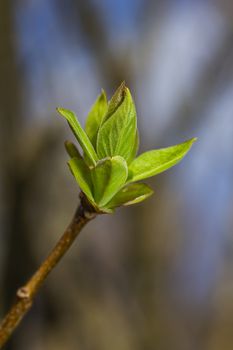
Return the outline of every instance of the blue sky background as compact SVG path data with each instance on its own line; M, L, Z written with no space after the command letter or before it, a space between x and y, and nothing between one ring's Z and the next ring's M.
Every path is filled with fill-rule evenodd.
M228 16L220 1L182 0L162 2L160 6L151 6L151 14L144 18L144 1L140 0L101 1L93 0L107 34L108 51L114 56L130 62L129 68L132 72L130 84L137 106L141 139L141 150L157 147L164 147L194 136L198 136L198 141L182 165L167 174L168 188L175 192L182 206L182 214L184 230L180 253L171 269L172 275L169 285L177 302L188 308L194 305L205 305L215 287L225 262L226 246L232 231L233 165L233 84L227 69L232 70L232 56L224 57L219 70L213 73L213 85L209 84L210 95L205 91L207 98L203 106L199 106L200 99L196 99L200 82L221 48L226 37L232 30ZM55 110L56 106L62 106L75 110L83 124L89 108L105 82L101 72L94 52L86 42L77 22L75 35L68 37L60 17L68 15L66 2L51 0L35 0L33 1L19 1L15 11L18 52L17 62L24 78L23 98L26 107L25 118L30 123L40 120L46 123L56 123ZM178 113L187 107L188 121L184 128L179 126ZM156 189L158 183L155 178L153 184ZM190 118L189 106L192 114Z
M184 204L187 209L187 233L190 237L182 255L177 273L183 275L192 275L192 288L180 286L185 292L202 296L209 283L213 283L216 267L220 262L223 251L222 240L228 233L227 218L232 196L232 183L233 167L231 153L233 142L233 92L232 83L217 87L212 99L201 112L203 116L197 116L197 124L194 117L191 128L182 133L169 129L170 122L183 100L192 99L192 93L213 56L219 48L221 41L228 29L228 24L221 12L208 1L168 1L161 11L161 17L156 13L147 27L147 33L141 34L143 25L140 20L143 2L139 0L135 1L92 1L98 8L108 35L110 49L114 52L124 50L129 46L132 51L133 63L136 67L133 86L139 111L139 119L144 147L158 146L155 139L165 139L162 146L196 135L200 138L182 167L178 168L171 176L171 186L177 186L182 193ZM67 38L60 20L59 9L56 1L35 1L19 3L15 14L18 37L18 63L23 72L26 81L25 96L28 118L49 118L48 111L52 114L57 105L65 105L78 111L82 122L90 105L102 86L101 79L93 54L85 45L80 33L73 39ZM193 215L197 221L192 226ZM150 42L145 45L139 39ZM171 141L166 137L166 133L171 137Z

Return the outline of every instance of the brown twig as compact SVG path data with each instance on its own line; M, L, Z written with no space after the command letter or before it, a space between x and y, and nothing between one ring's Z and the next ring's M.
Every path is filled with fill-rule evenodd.
M83 195L81 195L81 202L70 224L54 248L29 281L16 292L16 302L12 306L0 325L0 349L2 348L16 328L24 316L31 307L40 287L50 272L57 264L69 248L83 227L92 219L97 215L93 208L88 205Z

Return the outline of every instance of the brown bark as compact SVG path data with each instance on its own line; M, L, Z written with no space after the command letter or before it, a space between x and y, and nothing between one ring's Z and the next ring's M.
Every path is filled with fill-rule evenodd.
M97 215L89 205L85 202L85 198L81 196L81 203L76 212L73 219L61 238L48 256L28 282L17 291L16 296L16 301L13 305L0 325L0 349L4 345L33 304L34 299L43 283L50 272L57 264L64 255L84 226Z

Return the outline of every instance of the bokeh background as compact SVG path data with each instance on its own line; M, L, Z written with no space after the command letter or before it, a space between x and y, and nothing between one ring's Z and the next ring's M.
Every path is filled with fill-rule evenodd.
M74 109L83 123L91 105L103 86L110 96L123 79L130 88L137 106L141 144L140 151L172 145L194 136L200 138L180 165L148 181L155 191L155 195L142 204L117 211L115 215L101 216L87 226L65 258L48 279L30 312L7 346L6 350L111 350L233 350L233 155L233 6L231 0L117 0L1 0L0 5L0 141L0 313L2 317L13 300L15 291L34 271L60 236L71 218L78 202L78 189L66 165L67 158L63 145L64 139L74 139L65 122L55 112L57 106Z

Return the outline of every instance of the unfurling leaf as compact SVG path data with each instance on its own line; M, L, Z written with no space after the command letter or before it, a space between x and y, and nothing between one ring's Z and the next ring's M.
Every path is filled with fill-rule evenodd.
M124 80L119 87L117 89L110 100L108 106L107 112L103 119L103 123L107 121L116 110L122 102L125 94L125 90L126 88Z
M136 158L138 149L139 139L137 127L136 112L135 106L129 90L123 82L114 94L108 104L105 92L102 89L102 92L93 105L88 115L84 132L74 113L71 111L60 108L58 110L60 114L66 118L83 151L82 155L72 142L66 141L65 146L68 153L71 158L68 164L81 189L96 212L101 213L112 213L118 206L126 206L141 202L153 194L153 190L145 184L135 182L158 174L177 164L187 153L196 139L194 138L180 144L166 148L148 151L140 155Z
M108 208L113 208L121 206L126 206L138 203L144 200L153 194L153 190L147 185L142 183L133 183L135 184L130 184L123 187L112 199L107 205Z
M61 115L67 119L68 123L83 150L85 154L88 158L91 164L95 165L98 160L95 150L87 135L81 126L75 115L72 111L61 108L57 108L57 110Z
M136 131L137 127L136 118L136 112L133 100L129 91L127 88L124 88L124 94L122 102L120 104L106 122L105 120L100 127L97 138L97 153L99 158L111 157L119 155L125 159L127 164L131 158L132 153L135 143Z
M97 163L96 167L91 170L92 175L92 179L94 190L94 197L95 201L99 207L104 207L120 189L125 183L128 175L128 171L126 162L123 158L119 156L115 156L115 157L103 159Z
M196 138L192 139L180 144L166 148L155 150L153 150L143 153L132 162L129 167L129 176L127 182L133 182L147 178L158 174L164 171L178 163L187 153L190 149L192 145L196 140Z
M83 160L77 158L73 158L68 161L68 164L70 168L70 169L76 180L80 188L91 202L95 202L92 194L92 187L91 174L90 170Z
M91 109L87 117L85 129L86 133L95 149L96 146L96 142L98 130L105 115L107 111L108 104L107 102L107 98L105 93L103 89L101 94L97 99Z

